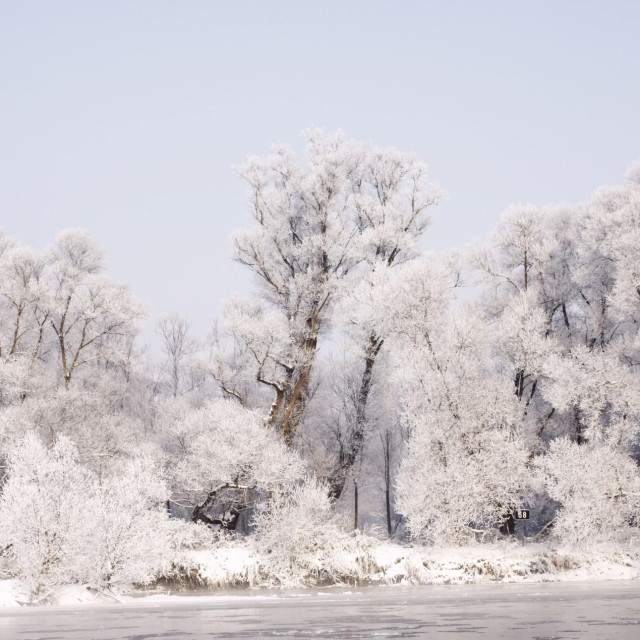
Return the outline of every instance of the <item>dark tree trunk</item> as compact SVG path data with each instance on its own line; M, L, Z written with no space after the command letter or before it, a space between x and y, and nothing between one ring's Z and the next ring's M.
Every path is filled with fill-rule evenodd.
M378 355L384 343L383 339L371 334L369 338L365 359L365 365L356 400L354 429L350 441L340 452L337 468L329 480L331 498L338 499L342 493L350 470L356 462L361 451L364 441L366 425L366 407L373 383L373 370Z
M317 350L317 335L318 331L317 316L322 307L307 320L308 335L304 343L304 361L300 367L298 376L293 387L288 395L280 428L281 437L288 447L293 447L294 439L308 401L312 367L314 362Z
M566 308L566 305L563 301L562 306L563 317L565 325L565 326L569 334L570 336L571 334L570 324Z
M579 408L576 404L573 409L575 425L576 433L576 444L580 445L584 444L583 427L582 428L581 413Z
M515 531L515 520L512 512L505 517L500 527L500 532L504 535L514 535Z
M516 374L514 384L515 382L515 393L519 400L522 398L524 391L524 385L526 376L524 370L519 370Z
M252 487L245 487L229 484L225 484L210 492L202 503L196 506L192 513L191 520L194 522L202 522L211 526L219 526L224 529L229 530L235 530L238 523L242 515L248 506L248 495L252 491ZM244 492L241 500L234 497L229 501L223 500L220 494L224 490L229 490L235 493L240 490ZM211 515L211 511L215 506L217 513Z
M390 488L388 484L385 489L386 516L387 522L388 536L391 537L392 535L391 506L390 497Z
M359 527L359 523L358 512L359 508L358 501L358 485L357 478L354 478L353 483L354 481L354 530L357 530Z
M392 445L392 438L390 430L386 429L384 433L381 437L383 448L384 472L385 502L385 507L387 524L388 536L392 537L391 505L391 501L390 497L391 493L391 467Z

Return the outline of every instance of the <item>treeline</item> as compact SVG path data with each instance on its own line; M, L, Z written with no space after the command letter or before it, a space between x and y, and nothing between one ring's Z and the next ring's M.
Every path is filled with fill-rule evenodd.
M107 588L153 579L159 563L186 549L216 544L216 530L250 537L274 564L312 566L328 546L349 544L348 529L363 525L358 487L371 486L381 535L455 545L513 535L552 536L568 544L636 538L640 511L640 476L637 463L640 402L640 169L632 167L623 186L600 188L588 203L577 207L515 206L508 210L488 243L441 255L424 255L418 245L441 195L422 162L408 154L310 130L304 161L283 145L268 157L250 158L238 171L248 186L253 223L233 236L235 260L256 274L255 294L229 301L207 340L197 340L184 316L169 316L156 323L164 357L156 362L135 340L146 311L125 288L101 276L105 260L96 242L82 231L61 232L51 248L38 253L5 236L0 239L0 428L3 480L0 502L0 544L5 572L30 578L37 593L66 580ZM516 513L529 508L532 519L516 529Z

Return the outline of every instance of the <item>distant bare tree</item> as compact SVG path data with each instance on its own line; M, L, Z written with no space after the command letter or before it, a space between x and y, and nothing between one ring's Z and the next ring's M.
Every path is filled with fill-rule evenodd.
M171 314L161 319L158 323L158 332L161 338L164 352L167 362L167 367L170 380L170 386L173 397L177 397L181 384L187 359L198 349L197 341L191 337L191 326L188 320L175 314Z

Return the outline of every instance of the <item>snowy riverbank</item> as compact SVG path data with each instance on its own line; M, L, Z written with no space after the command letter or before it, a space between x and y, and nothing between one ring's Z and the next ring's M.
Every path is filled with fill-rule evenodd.
M454 548L438 548L415 546L404 546L378 541L362 536L350 554L344 554L326 569L332 572L333 580L321 572L302 575L299 570L288 574L268 572L268 560L258 555L249 545L229 544L213 550L186 552L179 562L163 568L157 582L132 596L99 593L80 585L66 585L41 598L37 603L31 600L27 584L18 580L0 580L0 606L14 606L40 604L59 605L134 603L191 591L199 592L235 588L252 588L258 589L295 587L404 584L417 585L440 584L462 584L621 580L640 579L640 548L609 545L580 550L557 547L546 544L529 544L507 543Z

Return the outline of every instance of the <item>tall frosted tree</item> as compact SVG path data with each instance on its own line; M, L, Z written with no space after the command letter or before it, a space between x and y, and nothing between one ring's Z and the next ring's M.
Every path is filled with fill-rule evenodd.
M378 265L388 266L407 259L416 252L415 241L428 223L427 208L438 200L438 190L426 184L426 168L419 160L393 149L383 149L347 140L341 134L327 135L317 130L307 132L306 163L301 163L288 146L277 146L274 154L260 158L250 158L239 170L248 185L254 225L235 234L235 259L255 273L260 286L257 300L250 303L234 303L230 325L238 349L249 355L257 382L271 389L273 400L267 422L279 430L285 442L291 447L311 396L311 381L321 336L330 330L332 305L338 297L347 293L342 284L349 273L365 273ZM334 493L340 494L344 475L357 456L364 427L365 410L375 359L382 345L383 337L367 333L364 338L364 369L360 386L355 440L338 467ZM235 388L222 382L223 389Z
M353 337L360 344L362 362L353 401L354 409L338 459L330 481L332 495L337 498L342 494L347 476L361 454L367 427L367 408L374 383L375 366L387 336L381 324L373 322L371 316L350 304L354 287L358 287L364 282L364 289L376 286L376 279L384 279L387 270L415 258L419 253L418 240L430 222L430 209L442 197L439 188L427 181L427 165L413 156L391 148L362 147L360 151L362 161L351 183L353 204L358 235L357 239L361 261L357 268L343 283L345 303L342 308L343 318ZM376 315L376 309L369 309L369 314Z

